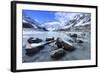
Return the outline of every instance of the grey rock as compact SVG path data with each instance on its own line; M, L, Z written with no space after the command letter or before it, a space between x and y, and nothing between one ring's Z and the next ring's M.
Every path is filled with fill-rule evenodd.
M74 51L75 50L74 46L69 43L67 43L63 41L62 43L63 45L63 49L67 51Z
M55 59L58 59L62 57L63 55L64 57L65 52L66 51L61 48L58 49L54 50L50 52L50 56Z
M46 41L50 41L54 40L54 37L50 38L46 38Z
M61 38L57 38L56 43L54 44L56 44L58 48L62 48L63 47L62 43L62 39Z
M32 43L38 43L42 42L42 39L30 37L27 41L29 41L27 42L31 44Z
M72 34L69 36L77 38L77 34Z
M83 43L83 40L77 40L77 43Z

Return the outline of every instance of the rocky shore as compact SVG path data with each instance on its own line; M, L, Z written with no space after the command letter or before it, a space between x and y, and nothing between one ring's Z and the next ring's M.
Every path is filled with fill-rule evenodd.
M64 39L55 37L55 36L52 38L45 39L46 43L47 42L51 40L55 40L55 39L57 40L51 43L46 44L45 46L39 47L37 48L42 50L38 50L35 48L38 52L31 52L31 55L27 55L26 53L28 52L24 49L26 49L25 44L23 44L22 55L22 61L23 63L34 62L41 62L54 61L58 61L73 60L83 60L90 59L90 38L89 40L90 36L90 34L91 33L87 32L88 36L85 35L83 38L83 36L79 36L79 33L78 35L76 34L73 35L68 33L66 34L64 35L66 35L72 38L73 39ZM23 42L25 43L28 39L29 38L23 38ZM31 36L26 35L29 37ZM64 36L61 37L65 38ZM39 41L41 42L40 39ZM33 34L32 36L34 36ZM34 51L34 48L33 49Z

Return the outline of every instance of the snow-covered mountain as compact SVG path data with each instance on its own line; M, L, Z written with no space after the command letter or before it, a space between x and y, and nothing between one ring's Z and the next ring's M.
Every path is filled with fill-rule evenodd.
M23 20L23 28L32 28L36 30L50 31L55 31L66 30L70 30L68 31L73 30L78 30L76 29L80 30L79 28L81 28L81 30L86 30L85 29L85 28L88 29L90 29L91 19L91 14L87 13L78 13L69 20L66 19L66 22L68 23L63 24L58 21L49 21L42 24L40 24L35 20L32 19L28 17L24 17Z
M39 26L42 24L40 24L34 20L29 17L23 17L22 24L23 24L23 28L31 28L35 30L48 31L44 28L46 27L44 27Z
M82 13L80 14L79 14L75 16L74 17L73 19L68 22L64 28L65 29L71 28L72 29L76 27L81 27L79 26L83 27L88 25L89 27L91 23L91 14L86 14Z
M61 26L59 22L55 21L53 22L47 22L43 24L42 23L42 27L44 27L49 31L51 31L61 29Z
M57 30L55 31L60 30L69 30L78 29L78 27L81 27L81 31L83 27L84 28L86 27L90 28L91 20L91 14L80 13L80 14L75 15L73 18L66 23L65 24L63 27L62 24L58 22L49 22L44 24L45 27L49 30ZM84 29L83 28L83 30L84 30Z
M90 23L91 19L91 14L82 14L75 16L76 18L76 24L73 26L84 26L89 24L90 26L91 22Z

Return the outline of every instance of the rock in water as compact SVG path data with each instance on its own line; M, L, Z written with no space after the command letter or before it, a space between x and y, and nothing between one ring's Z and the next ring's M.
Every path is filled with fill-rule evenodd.
M62 48L63 47L61 38L57 38L56 43L54 44L56 44L58 48Z
M36 38L30 37L27 41L29 41L27 42L31 44L32 43L38 43L42 42L42 40L38 38Z
M61 48L54 50L50 52L50 56L55 59L58 59L62 57L63 55L64 57L65 51Z
M69 36L74 37L78 38L77 37L77 34L72 34Z
M35 38L31 37L26 41L29 43L33 43L33 39Z
M83 40L77 40L77 43L83 43Z
M72 44L67 41L62 41L63 49L67 51L71 51L75 50L74 46L72 45L74 44Z
M62 48L67 51L71 51L75 50L75 49L72 43L70 43L70 42L60 38L57 38L56 43L56 44L58 48Z
M27 56L31 55L31 56L37 53L42 49L44 48L44 45L36 44L31 44L27 43L25 50L26 50L26 55L29 55Z
M50 41L54 40L54 37L50 38L46 38L46 41Z

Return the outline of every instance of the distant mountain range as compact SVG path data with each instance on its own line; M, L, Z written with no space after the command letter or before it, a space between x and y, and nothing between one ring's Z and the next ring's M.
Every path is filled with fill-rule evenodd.
M75 16L74 17L73 19L69 20L69 22L61 29L57 29L60 30L70 30L68 31L75 30L90 30L91 24L91 14L83 14L85 13L81 14L83 13L79 14Z
M23 17L22 24L23 24L23 28L31 28L35 30L42 31L47 31L45 27L42 27L40 26L41 24L32 19L28 17Z
M47 22L43 24L41 24L30 18L28 17L24 17L23 19L23 23L22 21L23 25L23 28L31 28L35 30L44 31L64 31L69 30L67 31L76 30L86 30L86 29L90 30L91 18L91 14L87 13L81 13L76 15L74 17L66 23L65 24L64 26L60 26L62 25L58 22L57 21L49 23L49 21L47 24Z

